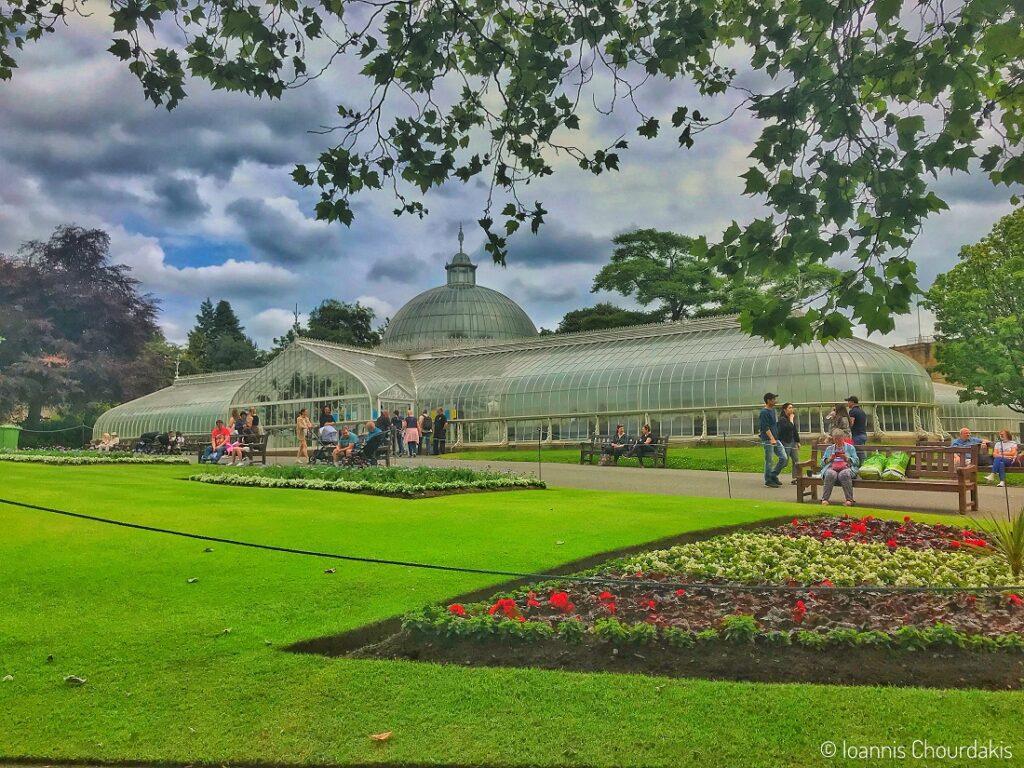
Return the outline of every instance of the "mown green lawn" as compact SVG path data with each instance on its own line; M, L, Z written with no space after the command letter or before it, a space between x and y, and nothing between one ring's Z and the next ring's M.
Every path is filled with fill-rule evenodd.
M1007 742L1024 755L1019 723L1024 697L1016 693L743 684L513 669L477 669L292 655L280 649L292 641L336 633L498 581L485 577L320 560L218 545L206 554L205 543L91 523L0 505L0 675L15 678L0 684L0 757L198 763L419 763L471 765L708 766L823 766L818 747L824 739L864 744L968 742L975 738ZM328 551L473 566L541 570L583 556L694 529L807 511L787 503L714 500L567 490L469 495L413 501L319 492L210 486L180 481L190 467L49 467L0 465L0 496L76 511L221 536ZM387 744L371 743L369 733L395 732ZM62 683L69 673L88 679L79 689Z

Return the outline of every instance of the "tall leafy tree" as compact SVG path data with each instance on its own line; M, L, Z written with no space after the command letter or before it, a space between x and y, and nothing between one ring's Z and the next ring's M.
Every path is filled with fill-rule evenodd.
M724 282L705 255L694 254L694 239L681 234L650 229L641 229L617 235L613 240L615 246L609 263L599 271L593 282L592 291L604 290L615 291L633 298L643 306L655 305L653 315L674 321L691 317L702 308L719 305L725 299Z
M603 302L590 307L573 310L565 314L557 328L556 333L567 333L614 328L642 324L657 321L659 317L650 313L641 311L624 309L607 302Z
M157 301L140 292L127 267L110 263L109 238L102 230L60 225L46 241L29 241L14 255L0 255L0 304L5 310L0 317L0 334L6 338L0 349L0 401L9 412L23 407L29 427L38 424L44 407L79 407L91 401L124 399L126 394L135 394L132 382L145 373L140 358L149 342L162 338L156 326Z
M927 295L927 305L936 313L936 348L937 370L950 380L963 385L960 400L1007 406L1024 414L1024 208L1020 208L999 221L985 238L976 244L962 247L956 267L937 278Z
M907 250L927 218L947 208L929 184L943 172L974 170L998 185L1024 182L1024 34L1024 10L1018 1L870 0L637 0L633 2L434 2L280 1L228 0L110 0L114 40L109 50L139 78L145 98L173 109L184 97L188 75L215 87L275 98L323 69L311 51L328 46L329 61L360 65L369 96L339 104L330 142L315 163L295 168L295 181L320 189L317 217L351 223L354 196L389 185L397 197L396 213L425 214L424 196L454 179L488 188L479 222L494 260L504 263L508 237L526 223L536 232L548 212L524 193L529 183L576 164L586 174L618 171L634 141L654 140L667 129L683 150L734 114L746 113L761 125L743 177L747 194L758 196L768 211L695 248L731 275L791 274L840 256L846 264L841 287L807 312L795 313L799 301L783 295L765 297L743 313L744 328L780 342L849 336L855 322L872 331L891 331L894 315L909 312L919 283ZM63 1L9 0L0 9L0 79L13 76L16 50L62 26L81 6ZM671 92L694 94L680 104L646 107L643 86L656 81L684 81ZM613 129L589 134L615 136L602 146L579 137L584 119ZM164 42L173 30L181 31L177 48ZM629 119L636 134L620 129Z
M331 299L326 299L309 313L306 334L312 338L342 344L360 347L370 347L380 343L380 333L372 328L376 313L370 308L362 305L358 302L352 304Z
M260 366L266 359L253 340L246 336L240 320L228 301L220 299L215 306L208 297L202 303L196 318L196 324L188 335L188 343L184 357L185 367L182 373L202 373L246 369Z
M209 346L215 336L216 326L213 303L208 296L201 304L196 319L196 324L188 333L185 355L189 373L200 373L208 370L207 361Z

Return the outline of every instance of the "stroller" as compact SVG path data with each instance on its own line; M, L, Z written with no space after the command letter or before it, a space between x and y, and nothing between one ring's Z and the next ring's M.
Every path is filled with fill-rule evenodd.
M354 452L351 458L347 463L347 466L358 468L377 465L377 453L389 438L388 432L381 432L362 445L358 450Z
M134 448L134 453L149 454L165 454L169 452L170 439L168 433L150 432L142 434Z
M328 431L328 434L324 435L324 427L314 431L317 441L317 445L309 457L309 464L314 465L321 462L328 464L333 464L333 459L332 453L334 449L338 444L338 432L335 430Z

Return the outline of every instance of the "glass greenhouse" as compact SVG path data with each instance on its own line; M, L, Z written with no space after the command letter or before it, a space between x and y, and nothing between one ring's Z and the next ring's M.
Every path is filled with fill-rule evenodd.
M656 433L678 439L754 435L764 392L771 391L796 404L803 432L821 433L827 411L850 395L857 395L868 413L871 432L907 435L954 431L965 425L982 432L1015 427L1019 420L1009 409L960 404L954 387L934 383L919 363L894 351L857 338L782 350L744 334L733 316L541 337L524 311L507 296L475 284L475 267L461 250L447 267L447 285L421 293L398 311L378 348L362 350L300 337L263 369L180 378L170 387L113 409L99 418L94 430L131 436L158 429L204 434L234 407L256 406L271 436L270 449L293 446L295 416L306 407L313 418L325 403L343 422L354 423L376 417L381 408L399 412L444 409L452 421L449 444L511 444L527 441L575 441L612 432L619 422L633 435L648 422Z

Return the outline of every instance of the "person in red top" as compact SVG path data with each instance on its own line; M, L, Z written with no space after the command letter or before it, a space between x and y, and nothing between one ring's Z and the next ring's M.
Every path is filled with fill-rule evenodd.
M203 453L199 458L199 463L218 463L225 453L228 441L231 433L224 425L224 421L217 419L215 428L211 431L211 444L205 448Z

